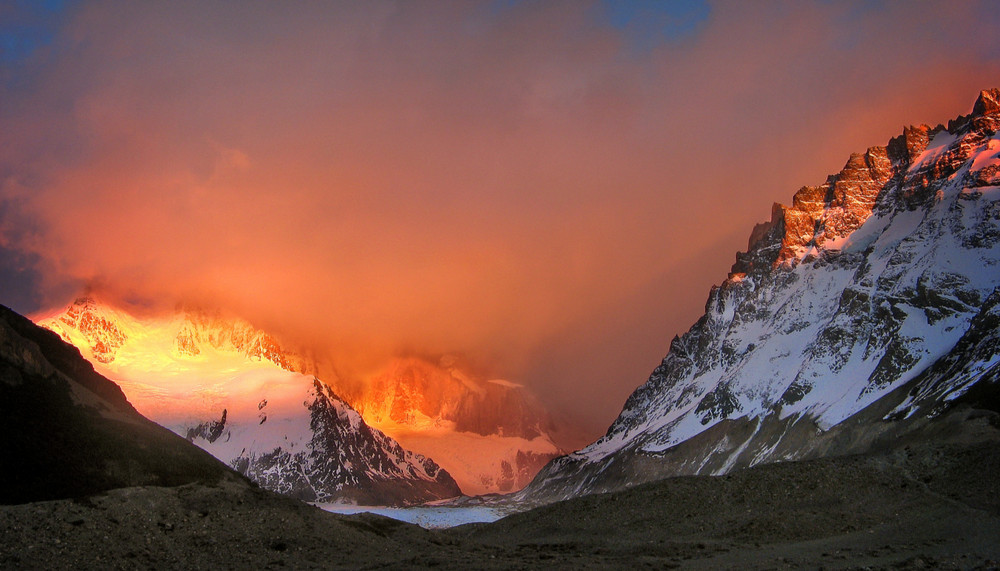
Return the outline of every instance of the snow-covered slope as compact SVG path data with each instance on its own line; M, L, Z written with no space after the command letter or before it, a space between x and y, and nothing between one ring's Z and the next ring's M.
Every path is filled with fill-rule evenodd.
M296 356L281 349L275 340L245 322L193 311L181 311L165 317L138 318L84 296L60 314L39 321L77 347L104 375L116 380L135 407L146 416L190 440L266 488L308 500L387 505L409 504L456 496L461 492L453 479L432 460L402 448L397 442L364 422L360 415L315 377L285 370Z
M486 380L471 372L471 368L455 356L444 356L436 362L416 357L395 359L366 380L363 393L349 399L370 424L390 435L408 448L433 458L455 478L465 494L507 493L524 488L548 461L563 453L550 437L552 422L542 408L521 385L498 379Z
M719 473L758 463L864 450L878 434L935 415L975 384L997 383L1000 259L1000 89L981 93L972 113L939 127L913 126L884 146L851 156L844 169L821 185L799 189L791 206L774 205L772 220L753 229L747 253L740 253L728 279L710 292L704 316L684 335L674 339L663 362L631 396L605 436L579 452L554 460L524 493L549 498L616 488L669 475Z

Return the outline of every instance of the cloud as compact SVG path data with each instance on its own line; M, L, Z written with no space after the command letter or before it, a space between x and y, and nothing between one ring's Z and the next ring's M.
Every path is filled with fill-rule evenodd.
M468 352L495 364L498 373L526 381L554 408L577 413L591 436L604 428L666 350L670 336L684 331L700 313L710 284L720 282L754 222L767 218L772 201L788 201L796 188L838 170L851 152L885 142L910 122L938 122L968 111L976 94L1000 77L998 17L981 3L717 3L693 31L636 52L629 28L594 19L602 11L580 2L514 3L501 10L469 2L343 2L312 5L96 2L70 6L51 42L4 68L0 112L0 188L3 247L31 261L44 303L61 303L68 290L94 283L113 296L217 304L284 333L325 346L387 354L402 348Z

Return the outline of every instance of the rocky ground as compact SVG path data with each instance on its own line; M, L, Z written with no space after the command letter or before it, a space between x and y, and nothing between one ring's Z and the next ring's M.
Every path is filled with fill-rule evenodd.
M980 429L974 442L914 445L887 453L762 466L721 477L679 477L619 492L579 498L512 515L493 524L475 524L442 531L430 531L375 515L340 516L233 481L211 486L192 484L173 488L147 487L120 489L84 498L0 507L0 568L35 569L174 569L311 568L393 569L433 567L451 569L583 568L778 569L1000 569L1000 443L996 413L968 420Z

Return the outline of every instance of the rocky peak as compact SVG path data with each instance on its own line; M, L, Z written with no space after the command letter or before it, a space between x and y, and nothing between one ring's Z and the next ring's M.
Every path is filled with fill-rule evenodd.
M871 147L864 153L853 153L839 173L830 176L824 184L816 186L804 186L795 193L791 206L776 204L772 207L772 220L755 226L750 238L747 252L737 254L737 261L732 270L732 275L765 272L777 266L793 264L812 250L822 248L826 242L845 236L859 227L871 214L880 192L897 173L898 168L891 159L887 147ZM917 150L920 139L918 130L912 130L908 138L905 133L903 141L908 154Z
M967 131L988 129L996 131L1000 123L1000 88L994 88L989 90L985 90L980 93L973 107L973 111L969 115L961 116L948 122L947 130L951 133L961 133Z
M853 153L839 174L830 176L823 185L802 187L794 196L792 207L781 207L785 231L774 265L789 264L809 253L809 249L822 248L825 242L845 236L859 227L870 216L878 194L895 174L896 170L889 158L887 147L871 147L864 153Z
M904 127L903 134L892 139L887 146L888 154L894 163L910 164L926 149L931 139L938 132L944 129L943 125L933 128L924 124Z
M927 436L930 423L975 401L996 408L1000 349L996 333L1000 278L1000 115L996 102L999 89L981 95L974 114L948 124L950 128L910 127L886 146L851 156L842 170L821 185L802 187L789 206L776 205L771 220L754 228L747 253L740 253L728 280L711 290L704 315L683 335L675 337L666 356L644 385L638 387L604 437L574 454L551 461L524 493L528 497L563 497L624 487L657 478L689 474L720 474L761 463L827 455L866 452L909 433ZM955 426L944 422L933 429L950 436Z
M974 104L973 111L973 116L985 116L1000 113L1000 88L994 88L982 91Z
M998 144L990 141L1000 127L1000 89L981 91L971 114L949 122L948 127L921 125L904 127L902 134L890 140L886 146L871 147L865 153L853 153L841 171L828 177L826 183L816 186L805 186L795 193L791 206L774 204L770 221L756 225L751 233L747 252L738 253L730 277L766 273L780 266L791 266L820 255L824 249L829 249L832 241L846 236L858 228L875 212L885 212L899 208L914 209L931 201L940 186L985 145ZM1000 180L1000 173L994 164L971 168L967 176L971 187L987 186ZM939 136L956 138L939 140Z
M81 296L74 301L57 320L66 327L55 327L56 332L67 342L71 342L67 328L79 331L88 341L94 357L99 362L107 364L113 361L118 351L127 340L128 336L116 316L106 310L91 296Z
M243 320L237 319L227 319L217 312L213 313L198 309L188 308L184 310L184 322L175 339L175 346L178 352L188 355L199 355L201 343L207 343L216 349L237 351L252 359L270 361L286 370L302 372L296 363L292 363L290 357L292 352L284 349L274 337Z
M75 325L86 315L95 312L99 306L94 298L89 296L80 296L74 300L72 304L67 308L65 312L59 319L64 322L71 325Z

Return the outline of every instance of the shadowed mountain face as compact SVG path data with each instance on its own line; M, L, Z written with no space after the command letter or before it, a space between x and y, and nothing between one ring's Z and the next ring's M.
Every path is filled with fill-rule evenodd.
M705 314L683 335L674 339L663 362L629 398L605 437L578 452L552 461L526 490L527 496L551 499L614 489L673 475L720 474L761 463L863 452L911 431L932 430L932 420L962 398L995 393L1000 369L1000 345L996 333L1000 302L1000 89L981 92L972 113L933 128L925 125L910 127L887 144L851 156L844 168L821 185L804 187L794 194L792 206L774 205L772 219L753 228L746 253L739 253L728 279L710 292Z
M3 436L0 453L5 468L0 471L0 503L14 503L74 497L126 486L151 485L172 486L195 482L213 483L225 480L244 482L243 478L204 452L173 433L147 420L133 409L117 385L99 375L75 348L65 343L55 334L36 325L5 307L0 306L0 432Z

